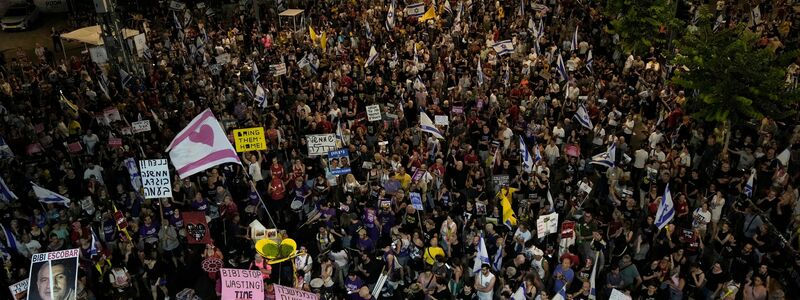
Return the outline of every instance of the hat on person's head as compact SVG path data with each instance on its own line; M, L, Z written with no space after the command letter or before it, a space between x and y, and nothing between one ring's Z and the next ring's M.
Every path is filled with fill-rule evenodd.
M533 249L532 254L535 256L543 256L543 250L540 249L534 246Z

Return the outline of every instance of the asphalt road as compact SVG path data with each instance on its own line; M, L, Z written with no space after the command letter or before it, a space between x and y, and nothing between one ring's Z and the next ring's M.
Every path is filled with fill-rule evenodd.
M15 55L15 49L22 48L27 54L29 58L33 58L36 45L38 43L53 51L53 45L50 33L52 27L58 30L69 29L68 16L65 14L43 14L31 30L23 31L7 31L9 32L0 31L0 51L5 52L7 60ZM79 43L65 43L67 55L73 55L78 54L84 47ZM58 53L54 53L56 58L63 59L63 53L59 51Z

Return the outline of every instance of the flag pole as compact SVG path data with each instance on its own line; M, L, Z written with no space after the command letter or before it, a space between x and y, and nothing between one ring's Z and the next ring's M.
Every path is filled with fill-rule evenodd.
M277 229L277 226L272 217L258 189L255 185L255 182L252 177L249 173L245 172L246 176L251 182L251 186L255 191L258 198L266 213L273 228Z

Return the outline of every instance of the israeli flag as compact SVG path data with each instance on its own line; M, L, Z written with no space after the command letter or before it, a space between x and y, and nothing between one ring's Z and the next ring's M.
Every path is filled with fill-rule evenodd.
M14 154L10 147L5 141L3 137L0 137L0 158L13 158Z
M313 53L309 53L308 56L309 65L314 73L317 73L317 71L319 67L319 59Z
M119 72L121 79L122 85L125 86L132 78L132 77L128 72L121 68L120 68Z
M586 61L586 68L591 72L589 73L594 74L593 69L593 59L592 50L589 50Z
M662 229L673 219L675 212L673 201L669 189L669 185L667 184L664 194L659 204L654 223L660 230Z
M492 266L494 270L499 271L502 269L503 251L503 247L502 246L497 249L497 250L494 256L493 263L492 261Z
M189 9L188 9L184 11L184 27L189 26L192 20L192 17Z
M500 56L512 53L514 50L514 46L511 40L503 40L492 45L493 49L497 52L498 56Z
M534 162L537 162L542 159L541 153L540 152L538 144L535 144L534 149Z
M484 240L483 236L481 236L479 242L477 254L474 259L472 272L476 273L480 272L482 264L490 264L490 260Z
M391 60L389 64L390 68L395 68L399 63L399 59L396 50L392 56Z
M547 200L550 207L550 212L552 212L555 210L554 201L551 195L551 193L549 188L548 186L547 196Z
M98 77L98 85L102 92L108 97L110 97L108 90L108 82L107 78L104 73L101 72Z
M0 199L4 202L9 203L14 200L17 200L18 198L10 189L3 179L4 178L0 177Z
M576 23L576 27L572 39L570 46L570 51L574 52L575 51L578 49L578 27Z
M569 76L566 68L561 54L559 53L558 57L557 58L557 69L560 79L560 81L564 81L569 80Z
M575 115L574 116L582 126L588 129L593 129L593 125L589 115L585 107L581 104L578 108Z
M94 228L90 228L91 236L91 242L89 250L90 258L97 256L98 252L96 235L93 229Z
M175 28L179 30L182 30L181 22L179 21L175 12L174 10L173 12L173 19L175 24Z
M367 68L373 64L374 62L378 57L378 53L376 49L373 44L370 50L368 59L366 60L365 65L364 67Z
M431 134L438 139L444 139L443 135L442 134L439 130L434 124L424 111L420 111L420 127L423 132L426 132Z
M591 158L590 164L594 164L604 166L610 168L615 165L616 147L615 143L611 143L613 144L607 149L607 151L596 155Z
M336 138L340 141L342 145L345 145L345 142L343 136L343 131L341 126L341 122L339 119L337 122L337 126L335 134Z
M747 197L748 198L752 198L753 193L754 189L754 177L756 173L756 169L751 169L751 174L745 185L744 189L744 193Z
M3 232L5 236L6 241L5 242L5 248L13 250L14 252L18 252L18 245L19 243L17 239L11 230L7 227L2 224L0 224L0 228Z
M599 256L599 251L596 251L595 256L593 263L593 268L590 277L590 292L588 298L588 299L593 300L597 299L596 292L596 282L597 268L597 264Z
M417 3L409 5L405 8L406 14L410 17L420 17L424 15L425 11L425 4L423 3Z
M458 10L456 16L454 20L454 23L460 23L461 21L462 15L464 8L463 1L460 1L459 4Z
M517 290L512 294L510 299L513 300L527 300L526 293L527 295L527 289L525 285L525 282L522 282Z
M391 4L387 13L387 17L386 24L387 30L391 30L395 25L395 16L396 4L396 0L392 0Z
M31 181L33 191L39 200L41 202L49 204L51 203L56 204L61 204L67 207L70 202L70 199L51 191L41 187L32 182Z
M373 36L373 35L369 22L366 22L365 20L365 34L368 40L372 40Z
M266 92L260 84L258 84L254 99L259 105L259 107L263 108L267 107L266 94Z
M531 156L529 151L527 148L523 138L520 135L519 139L520 147L520 153L522 160L523 168L526 173L530 173L532 170L534 164L534 160Z
M255 61L253 61L252 64L252 70L251 75L252 73L252 79L253 83L256 83L259 77L259 71L257 65Z
M480 58L479 56L478 60L477 73L477 80L479 87L483 85L485 80L481 65Z
M138 167L134 158L128 158L124 160L124 164L129 173L131 186L137 193L141 193L142 189L142 185L141 176Z
M529 20L527 24L527 28L532 34L535 39L538 36L537 29L533 20L533 17L529 17Z

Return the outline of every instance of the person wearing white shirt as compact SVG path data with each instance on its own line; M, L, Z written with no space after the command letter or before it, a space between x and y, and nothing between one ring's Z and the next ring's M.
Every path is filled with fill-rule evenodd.
M650 154L657 162L662 163L666 161L666 154L662 151L660 146L657 146L652 150Z
M102 173L104 169L100 166L99 165L95 165L93 162L89 162L87 168L84 172L84 179L87 180L91 178L91 176L94 176L98 182L104 185L103 177Z
M532 233L528 230L526 225L520 222L518 227L514 234L515 248L518 253L524 249L525 245L532 237Z
M81 139L82 139L83 144L85 144L87 149L86 149L88 154L93 155L95 151L94 152L96 144L99 142L99 137L90 130L92 129L87 129L86 133L85 134Z
M655 148L656 146L657 145L663 141L663 135L658 128L655 128L648 138L649 144L651 148Z
M553 137L555 137L555 144L559 146L563 144L563 142L565 135L565 129L564 129L561 121L559 121L553 129L552 132Z

